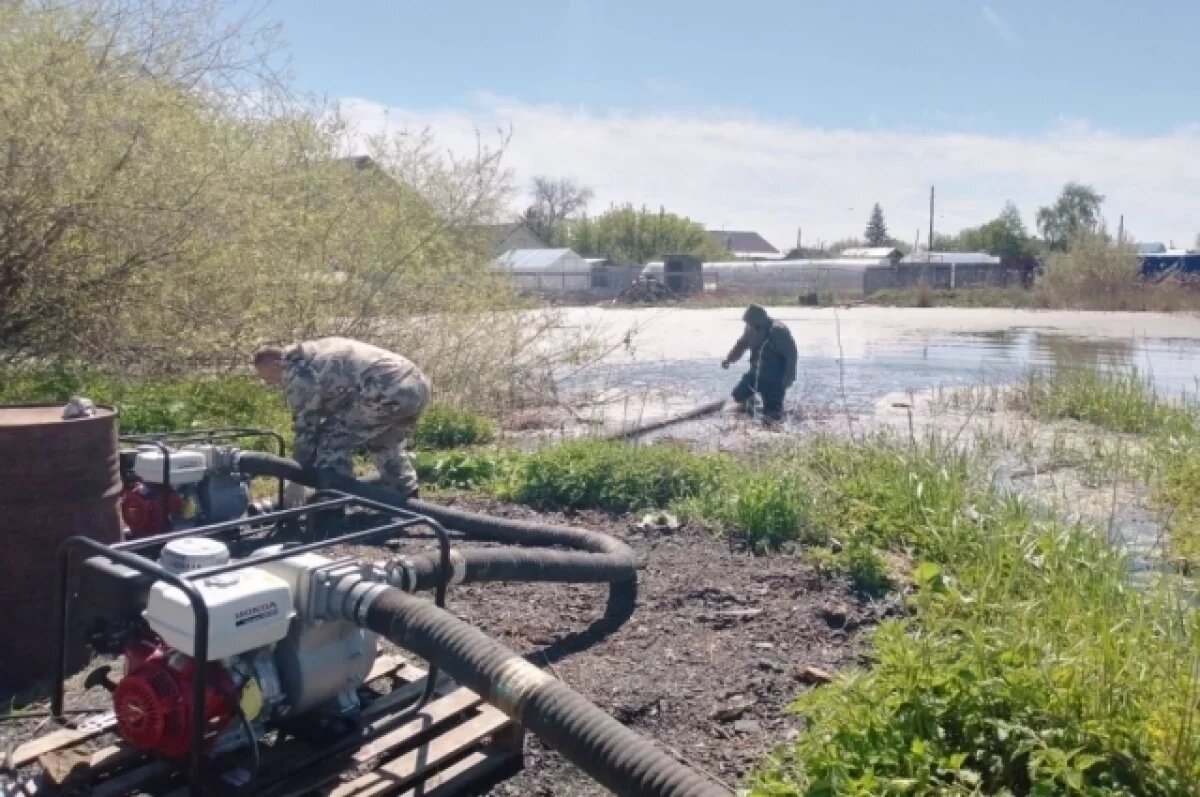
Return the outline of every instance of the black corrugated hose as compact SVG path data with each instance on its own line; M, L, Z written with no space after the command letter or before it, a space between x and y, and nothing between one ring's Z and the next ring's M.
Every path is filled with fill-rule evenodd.
M477 629L429 602L389 587L372 601L366 612L366 627L444 669L460 684L476 692L614 793L629 797L729 797L728 790L683 765L643 737L616 721L576 692Z
M484 697L616 794L637 797L728 797L728 790L676 761L565 685L480 631L430 603L389 587L369 605L365 626L444 669L457 681ZM330 489L421 513L470 538L533 548L525 551L519 548L456 550L454 581L520 581L609 582L611 586L606 616L619 623L631 614L636 595L636 555L626 544L610 536L581 528L485 516L403 497L394 491L327 471L303 467L285 458L258 452L242 452L236 466L242 474L280 477L317 489ZM403 557L404 590L432 588L441 578L436 556ZM531 546L559 546L574 550L550 550Z
M455 583L486 581L585 583L610 583L606 618L626 620L636 599L637 555L624 543L608 535L576 527L488 516L414 499L405 500L399 493L378 485L366 483L327 470L302 467L290 459L259 452L241 452L236 467L244 474L283 478L313 488L335 490L382 503L402 507L429 517L471 539L499 542L526 548L482 549L458 549L454 552L459 564L453 579ZM433 554L402 557L405 591L432 589L441 579L439 558ZM547 550L550 545L573 550Z

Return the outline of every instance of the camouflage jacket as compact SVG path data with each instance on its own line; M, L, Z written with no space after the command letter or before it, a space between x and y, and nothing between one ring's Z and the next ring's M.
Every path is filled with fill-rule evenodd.
M357 404L369 403L385 413L389 400L397 399L400 391L411 389L405 378L414 375L424 377L413 363L402 356L368 344L345 338L329 337L299 343L285 350L283 361L282 386L294 419L294 457L304 465L315 456L319 429L328 417L346 413Z
M795 382L798 352L790 331L782 322L772 321L769 330L764 331L760 328L747 324L744 332L726 357L727 361L731 363L738 361L746 352L750 352L750 368L766 379L778 379L786 388Z

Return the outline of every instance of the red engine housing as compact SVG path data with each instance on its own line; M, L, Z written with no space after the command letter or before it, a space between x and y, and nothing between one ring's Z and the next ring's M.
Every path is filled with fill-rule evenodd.
M161 644L136 643L125 652L126 673L112 695L119 734L134 747L167 757L182 757L190 751L193 711L193 683L196 665L192 659ZM235 686L228 670L217 662L208 664L204 712L206 719L206 740L210 740L228 725L236 710Z
M179 518L182 512L182 502L179 493L166 487L148 485L139 481L128 486L123 493L121 504L122 517L133 537L143 537L166 533L170 528L170 519ZM168 490L167 503L164 511L162 490Z

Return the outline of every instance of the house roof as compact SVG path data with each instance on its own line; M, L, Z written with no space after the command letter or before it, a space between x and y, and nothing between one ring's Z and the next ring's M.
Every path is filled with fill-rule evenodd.
M541 241L540 237L523 221L507 223L486 225L478 225L472 228L489 236L491 246L494 252L511 236L521 228L525 228L536 240Z
M733 252L740 253L763 254L779 254L778 250L755 231L738 231L708 230L706 234L718 244Z

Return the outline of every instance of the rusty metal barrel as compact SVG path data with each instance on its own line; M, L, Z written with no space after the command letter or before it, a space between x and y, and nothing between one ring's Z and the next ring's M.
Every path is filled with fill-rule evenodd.
M79 534L107 543L118 542L121 531L118 505L121 491L116 414L111 408L96 407L91 417L63 420L63 406L0 407L0 569L0 693L17 691L49 679L53 670L56 557L60 542ZM68 652L72 669L83 665L85 650L81 645Z

